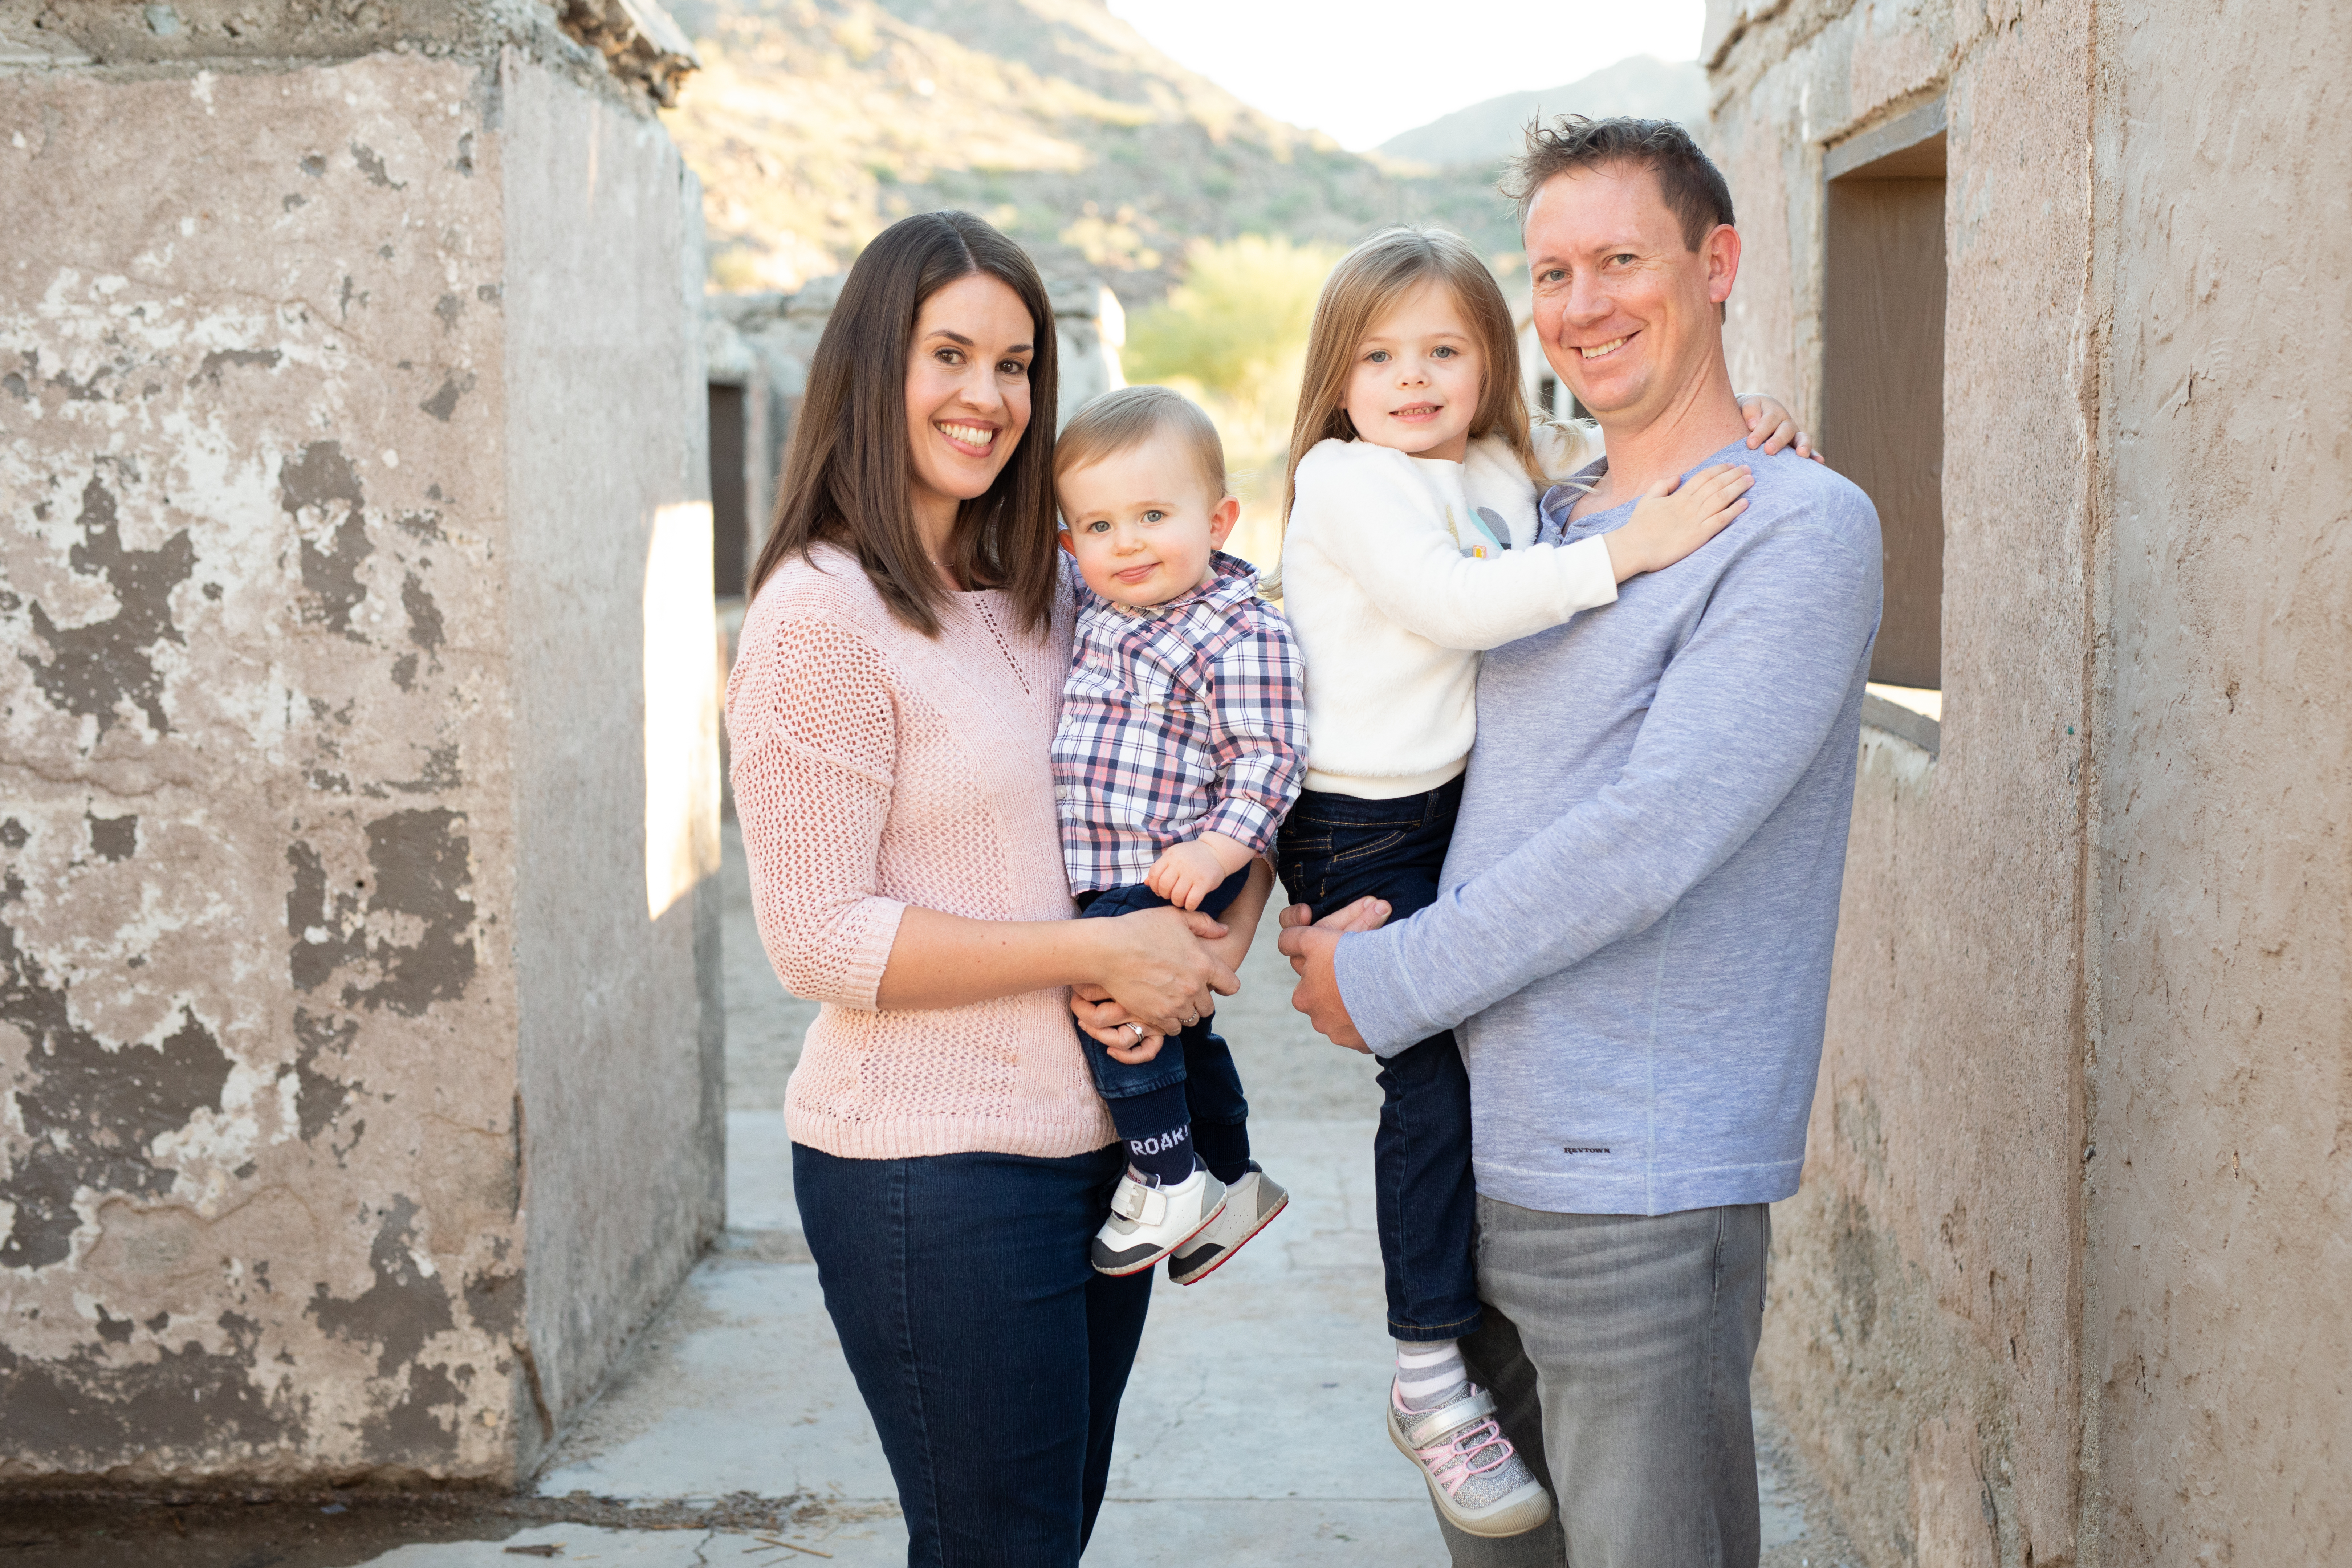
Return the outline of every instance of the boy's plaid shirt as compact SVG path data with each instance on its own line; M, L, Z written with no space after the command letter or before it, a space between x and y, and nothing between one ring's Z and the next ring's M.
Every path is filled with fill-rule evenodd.
M1219 551L1211 584L1160 605L1136 609L1101 599L1071 573L1079 598L1076 643L1052 755L1066 862L1073 893L1139 883L1161 851L1214 830L1265 854L1303 783L1307 742L1300 656L1281 615L1256 596L1256 574L1246 563Z

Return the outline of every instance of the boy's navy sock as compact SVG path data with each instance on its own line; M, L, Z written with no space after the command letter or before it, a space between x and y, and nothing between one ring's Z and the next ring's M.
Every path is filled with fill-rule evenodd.
M1173 1186L1188 1178L1195 1165L1195 1152L1186 1102L1185 1085L1181 1080L1141 1095L1108 1100L1116 1126L1126 1144L1131 1166L1159 1184Z
M1250 1147L1246 1122L1229 1123L1200 1122L1192 1126L1192 1137L1198 1155L1222 1184L1231 1186L1247 1173L1250 1159Z

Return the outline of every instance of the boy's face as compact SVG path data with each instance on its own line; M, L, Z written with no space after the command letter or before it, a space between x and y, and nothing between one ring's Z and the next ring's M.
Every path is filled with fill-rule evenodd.
M1067 527L1059 536L1091 590L1109 601L1139 607L1163 604L1210 581L1212 553L1223 544L1239 518L1238 500L1208 494L1196 463L1178 437L1164 434L1062 475L1056 495Z

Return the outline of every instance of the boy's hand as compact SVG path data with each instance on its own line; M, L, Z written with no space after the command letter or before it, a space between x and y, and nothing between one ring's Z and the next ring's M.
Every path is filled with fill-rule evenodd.
M1753 483L1753 472L1744 466L1724 464L1694 474L1685 484L1670 478L1645 489L1628 523L1604 536L1616 581L1672 565L1708 542L1748 507L1743 496Z
M1181 910L1198 910L1202 901L1232 874L1213 847L1202 838L1172 846L1159 858L1146 874L1143 881L1153 892Z
M1824 457L1811 447L1808 437L1795 426L1792 414L1776 399L1761 395L1739 398L1738 405L1751 433L1745 443L1750 450L1760 447L1766 455L1773 455L1793 444L1799 456L1826 464Z

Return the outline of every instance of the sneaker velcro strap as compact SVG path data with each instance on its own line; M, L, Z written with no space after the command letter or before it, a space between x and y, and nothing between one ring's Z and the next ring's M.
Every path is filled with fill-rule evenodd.
M1167 1215L1168 1201L1164 1193L1129 1178L1123 1178L1115 1192L1110 1206L1114 1214L1141 1225L1159 1225Z
M1484 1388L1474 1385L1470 1394L1426 1415L1416 1443L1420 1446L1427 1446L1444 1440L1447 1436L1492 1415L1496 1407L1492 1394Z

